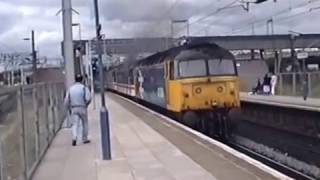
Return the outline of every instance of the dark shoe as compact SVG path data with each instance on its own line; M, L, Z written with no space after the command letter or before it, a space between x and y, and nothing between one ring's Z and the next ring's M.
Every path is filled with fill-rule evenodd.
M72 146L76 146L76 140L73 140L72 142Z
M85 144L87 144L91 142L90 140L86 140L82 142Z

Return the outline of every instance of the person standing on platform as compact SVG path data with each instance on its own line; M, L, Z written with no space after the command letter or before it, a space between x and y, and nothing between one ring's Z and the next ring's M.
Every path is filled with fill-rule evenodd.
M265 74L263 81L263 92L265 95L269 95L270 93L270 83L271 79L268 74Z
M68 90L64 101L65 105L69 111L72 124L72 146L76 146L77 142L77 140L82 134L82 140L84 144L90 143L90 140L88 138L88 117L87 108L91 101L91 95L90 91L83 83L83 76L81 75L76 75L75 80L76 81ZM80 135L80 127L82 127L82 132Z
M277 75L274 74L276 73L272 73L271 80L271 94L274 95L275 95L275 91L277 83Z

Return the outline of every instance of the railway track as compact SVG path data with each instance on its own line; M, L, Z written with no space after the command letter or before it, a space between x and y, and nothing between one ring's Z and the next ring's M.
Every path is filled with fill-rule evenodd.
M258 153L250 149L235 142L227 142L229 143L225 143L234 149L247 155L273 168L286 175L295 179L304 180L316 180L316 177L313 177L305 174L297 170L285 165L278 162L268 157Z
M275 160L257 152L240 144L233 140L229 141L228 142L220 138L211 135L205 134L206 135L213 139L225 144L234 149L253 158L282 173L292 178L302 180L313 180L320 179L320 177L315 177L304 173L291 167L281 163ZM111 91L111 92L136 102L152 110L163 115L171 118L178 122L166 109L162 108L159 107L147 102L143 101L138 101L134 98L114 91Z

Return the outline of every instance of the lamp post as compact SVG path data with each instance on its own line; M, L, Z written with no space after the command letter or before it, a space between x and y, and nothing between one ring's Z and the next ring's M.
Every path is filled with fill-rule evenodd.
M78 47L75 47L75 60L76 58L75 66L75 70L76 74L84 74L83 65L82 51L84 50L83 48L81 38L82 40L81 33L81 24L79 23L72 23L72 27L78 27L79 29L78 28L79 36L79 43Z
M32 59L32 65L33 73L35 73L37 69L37 54L35 48L35 43L34 30L32 30L31 33L31 49L32 53L31 51ZM22 40L29 41L30 41L30 38L25 38Z
M273 18L271 18L267 20L266 25L266 29L267 27L266 31L267 35L271 35L269 34L274 35L274 23ZM271 32L270 30L271 28Z
M77 26L79 28L78 33L79 31L79 38L80 42L82 38L81 35L81 24L79 23L73 23L72 26L75 27Z
M174 33L174 24L178 24L185 23L187 26L187 37L189 37L190 33L189 24L189 20L188 19L185 19L181 20L172 20L171 23L171 35L173 39Z
M66 80L66 86L69 87L74 83L75 72L74 67L74 56L73 49L72 30L72 4L71 0L61 0L62 5L62 9L63 27L63 48L65 65L65 69L66 75L65 74Z
M104 88L105 90L104 83L104 79L103 70L104 70L102 61L102 57L101 38L102 40L101 33L101 25L99 21L99 17L98 0L94 0L95 20L96 29L97 47L99 64L100 82L101 103L100 116L101 136L102 151L103 159L106 160L110 160L111 158L111 150L110 135L109 118L108 111L105 104Z
M296 57L295 47L295 43L297 38L302 35L301 33L292 31L289 31L290 38L290 42L291 56L293 67L293 71L298 72L302 71L301 70L300 65Z

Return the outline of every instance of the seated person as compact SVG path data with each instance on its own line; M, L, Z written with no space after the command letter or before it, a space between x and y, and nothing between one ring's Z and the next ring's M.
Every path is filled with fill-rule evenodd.
M255 86L252 90L253 95L254 94L260 94L262 90L262 87L260 79L258 79L257 82L256 88Z

